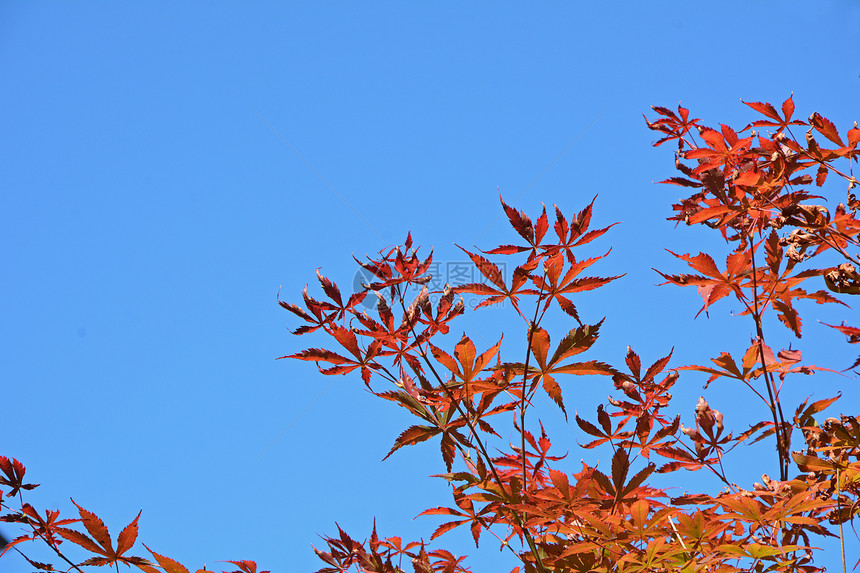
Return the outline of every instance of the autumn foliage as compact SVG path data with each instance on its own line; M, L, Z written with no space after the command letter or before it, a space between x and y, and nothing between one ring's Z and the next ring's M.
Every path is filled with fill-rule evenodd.
M300 323L294 334L321 336L324 343L284 357L314 362L323 375L356 374L374 395L397 404L418 419L395 438L389 456L403 447L431 441L441 452L442 478L450 484L451 503L422 512L443 519L424 541L380 536L375 528L361 541L340 529L315 551L324 564L319 572L470 572L466 559L435 545L434 540L452 529L467 528L475 543L496 543L518 563L514 572L767 571L818 572L816 539L854 535L842 529L860 510L860 416L822 417L839 396L787 405L781 399L784 382L824 371L833 377L860 364L807 365L796 344L785 350L768 345L771 314L798 340L804 331L798 300L846 306L847 295L860 294L856 181L853 173L860 133L856 125L842 134L820 113L797 120L791 96L779 107L750 101L758 118L740 129L706 126L684 109L655 108L646 125L675 149L675 175L662 182L684 188L690 195L675 202L672 221L717 231L727 247L723 253L673 253L682 271L657 270L666 285L695 286L707 315L722 298L733 298L755 334L742 356L716 351L703 365L672 365L672 354L644 361L629 347L623 364L612 365L587 357L604 325L579 309L576 296L623 278L594 274L604 256L580 257L583 245L608 241L610 228L592 226L593 201L570 217L557 207L533 218L501 201L517 241L479 252L463 249L484 280L430 291L433 252L421 253L411 237L358 264L374 279L348 296L318 271L322 297L304 292L302 304L279 301ZM0 456L3 521L19 524L25 532L5 549L26 551L26 542L40 541L55 551L56 563L30 563L47 572L124 564L149 572L188 573L184 566L147 548L148 556L136 556L137 517L120 532L115 543L99 517L78 505L72 518L34 508L25 501L24 465ZM478 298L477 310L503 302L518 326L512 334L526 339L523 355L510 357L500 341L484 349L466 335L451 345L444 336L466 311L463 296ZM705 387L726 382L743 385L761 407L763 419L730 423L702 397L694 404L675 404L671 392L681 376L699 376L706 374ZM543 393L590 438L579 466L555 449L533 409L534 400ZM574 413L564 389L567 375L602 377L613 395L591 417ZM762 460L762 483L737 485L731 475L733 451L740 443L772 443L772 459ZM710 490L674 496L655 484L665 475L685 471L707 472L717 485ZM860 342L860 328L843 323L830 325L852 343ZM827 181L849 188L843 198L818 195ZM564 317L570 328L552 335L546 326L552 313ZM513 424L517 441L498 441L502 424ZM512 256L515 270L507 277L495 261ZM254 561L234 561L240 573L257 573Z

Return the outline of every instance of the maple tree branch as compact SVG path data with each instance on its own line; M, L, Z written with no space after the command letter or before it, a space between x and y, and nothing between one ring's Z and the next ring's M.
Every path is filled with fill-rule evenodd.
M487 461L488 465L493 471L499 482L500 487L504 488L503 484L496 473L491 460L475 428L470 419L462 409L459 401L453 395L449 387L443 380L427 357L427 350L421 346L421 342L418 343L419 354L431 371L449 400L455 407L460 415L464 420L479 448ZM398 296L399 302L404 313L406 312L403 296L398 285ZM413 324L410 329L417 342L418 337ZM454 443L457 443L455 439Z
M60 551L56 545L52 543L39 532L33 528L35 533L50 547L54 550L55 553L75 570L79 573L84 573L79 567L71 561ZM23 557L23 553L19 552ZM32 524L30 523L30 524L32 528Z
M451 403L454 405L460 415L464 420L476 442L478 447L501 490L505 492L505 486L494 465L492 460L469 417L463 411L459 401L453 395L450 389L440 376L428 358L426 349L418 341L419 354L430 369ZM513 515L525 537L530 550L536 561L537 566L542 573L549 573L545 567L538 552L537 547L522 518L516 511L512 510ZM405 300L399 284L397 289L398 300L404 313L406 313ZM413 324L409 327L417 342L418 337ZM455 445L459 447L457 440L453 440Z
M53 543L40 532L33 524L33 520L25 515L24 510L24 506L23 493L19 489L18 494L18 500L21 506L20 514L25 517L27 523L33 531L34 535L37 535L61 558L73 569L80 573L84 573L80 568L66 557L58 548L55 543ZM18 553L27 559L25 555L17 547L13 547Z
M839 520L839 528L840 548L842 569L843 573L846 573L846 562L844 542L844 538L843 525L841 517L840 479L840 469L837 465L836 470L836 486L835 490L837 505L837 517Z
M526 491L528 482L527 469L525 427L525 420L527 397L528 392L527 388L529 363L532 352L532 345L534 333L538 326L538 318L542 297L542 293L538 298L535 309L534 317L529 326L529 332L527 342L526 356L524 361L523 384L522 392L520 400L520 419L521 441L522 475L523 483L522 490L524 496ZM544 277L547 275L544 269Z
M829 224L822 229L816 229L809 226L798 226L797 228L802 229L819 238L821 242L838 252L847 260L860 266L860 257L854 257L847 253L837 242L828 240L827 233L837 235L837 233L831 230ZM857 245L858 240L844 234L841 234L846 242L851 242ZM782 210L772 199L767 199L773 209ZM790 183L785 186L792 187Z
M769 404L775 426L775 432L779 461L781 481L787 481L789 464L788 455L789 444L781 406L778 396L773 395L776 387L772 373L767 367L767 360L764 348L764 335L762 325L762 318L760 313L758 300L757 269L755 261L755 246L751 235L747 231L746 238L749 246L750 260L752 268L753 314L757 335L758 348L769 399ZM780 432L784 435L781 439Z

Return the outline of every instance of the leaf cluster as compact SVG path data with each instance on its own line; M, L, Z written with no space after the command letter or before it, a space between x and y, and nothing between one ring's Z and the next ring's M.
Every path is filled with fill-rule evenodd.
M847 307L845 297L860 293L856 183L853 173L860 133L856 125L842 135L831 121L815 112L806 120L795 119L792 96L779 107L761 102L745 103L760 116L741 129L706 126L684 108L653 107L657 117L645 121L661 138L653 145L676 144L675 175L663 182L693 191L673 205L672 221L719 232L727 248L723 254L669 252L689 268L685 273L658 272L667 284L696 287L706 316L723 298L733 298L755 333L742 356L723 351L704 365L671 365L672 351L648 365L629 346L619 367L589 357L606 322L583 314L579 298L623 277L591 275L591 267L610 255L583 256L583 247L604 236L612 226L592 228L594 200L568 217L557 205L533 217L499 200L517 241L484 250L463 248L482 278L478 281L432 289L433 253L421 254L409 233L403 243L356 262L370 280L348 296L318 270L319 296L303 291L300 304L277 300L300 323L293 333L325 341L281 357L314 363L323 376L357 374L371 394L400 406L417 419L395 438L386 458L405 447L432 441L439 450L451 501L420 513L444 518L425 541L379 536L375 523L367 540L357 540L341 529L315 552L323 563L320 573L466 572L465 557L435 546L436 538L463 527L477 546L490 540L517 562L512 572L643 572L648 571L817 573L815 539L843 535L842 526L860 513L860 416L820 417L840 396L797 404L792 417L782 399L783 386L832 369L805 363L800 349L770 346L767 316L774 316L796 340L804 333L799 300ZM55 510L38 511L24 500L24 493L38 486L24 482L25 466L17 460L0 457L0 520L20 525L25 532L5 547L3 554L38 539L52 550L62 565L27 560L38 570L83 572L85 568L126 565L151 573L189 573L181 563L146 548L152 558L133 555L140 513L113 539L100 517L75 503L77 515L67 518ZM543 395L568 417L571 377L594 384L605 382L612 393L591 418L574 411L575 424L589 440L580 446L588 458L573 467L555 446L532 406ZM671 390L686 373L709 376L703 385L737 383L762 405L763 419L738 429L702 395L695 405L676 407ZM510 308L526 345L511 359L510 341L481 346L464 333L453 343L445 337L467 308L463 296L477 297L476 309ZM741 486L732 478L736 447L757 442L773 444L772 477L765 472L760 482ZM713 487L677 495L663 483L683 483L680 471L710 475ZM832 210L820 194L826 181L845 180L847 195ZM860 327L829 325L855 343L860 342ZM554 313L570 324L558 335L546 326ZM258 573L254 561L228 561L241 573ZM514 271L506 277L495 258L514 257ZM517 439L498 447L507 422ZM807 129L801 140L792 132Z

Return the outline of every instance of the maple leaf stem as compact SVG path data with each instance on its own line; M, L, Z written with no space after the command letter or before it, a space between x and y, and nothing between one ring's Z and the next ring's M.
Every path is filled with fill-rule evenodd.
M790 126L786 125L786 130L794 141L795 143L797 142L797 138L793 133Z
M667 515L667 519L675 535L683 549L687 551L688 549L677 529L671 516L672 515ZM689 560L689 553L688 558Z
M510 546L508 542L500 537L496 532L491 530L489 526L483 524L484 530L494 536L500 543L500 547L503 547L511 551L512 554L519 559L519 555L514 548Z
M735 485L730 483L725 474L725 469L723 465L723 453L718 448L716 452L717 453L718 461L720 469L719 476L726 485L733 491L738 491Z
M714 469L710 463L701 465L709 470L728 487L734 491L737 487L729 481L727 477ZM694 448L692 448L676 437L676 443L687 450L691 454L695 456L696 452ZM610 439L610 444L612 443Z
M743 380L744 384L756 395L766 404L769 405L769 402L767 398L766 398L757 390L746 380Z
M397 385L398 379L389 371L387 367L374 361L374 364L378 365L380 370L376 371L384 378L393 384Z
M851 180L853 178L849 175L846 175L838 169L834 167L829 163L825 160L819 159L807 153L802 151L800 155L802 155L809 159L817 162L821 166L833 172L843 178L847 180Z
M826 234L829 230L829 227L822 232L820 236L822 242L841 254L845 259L851 262L860 266L860 258L853 257L842 248L838 243L834 242L830 242L826 236Z

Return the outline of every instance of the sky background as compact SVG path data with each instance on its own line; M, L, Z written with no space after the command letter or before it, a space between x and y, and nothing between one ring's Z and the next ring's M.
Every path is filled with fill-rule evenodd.
M272 571L313 571L321 567L310 546L340 526L364 539L376 516L381 535L428 539L440 518L411 519L425 508L451 503L444 481L426 477L442 470L436 442L406 449L381 463L396 436L411 422L404 411L367 393L357 375L322 377L312 363L274 359L323 342L288 333L300 323L276 304L276 295L296 303L318 267L346 290L355 278L356 258L404 241L407 231L442 263L465 261L455 244L487 248L517 240L503 216L498 197L533 215L555 203L570 217L596 196L595 225L621 222L584 254L611 253L594 274L628 276L576 300L585 321L606 320L591 358L621 365L628 344L649 364L675 347L672 366L706 362L721 351L744 352L752 327L727 300L694 321L700 300L694 290L663 286L651 266L678 273L683 268L665 253L725 248L701 229L676 228L665 220L684 189L652 184L674 174L671 147L655 149L642 117L654 105L684 105L704 121L742 127L757 116L739 100L781 102L793 91L799 117L819 111L844 131L860 118L860 4L847 0L775 2L453 3L123 2L3 2L0 6L0 257L0 379L3 415L0 454L21 459L31 481L43 484L28 497L35 506L72 512L71 498L102 517L114 535L142 509L140 541L194 569L221 560L252 559ZM483 351L505 332L504 358L515 362L525 332L508 307L461 316L442 343L451 347L465 330ZM800 348L814 362L842 370L857 356L840 335L809 318ZM785 401L845 393L837 412L858 412L856 379L821 374L790 383ZM766 413L736 386L714 386L706 396L737 433ZM549 407L540 406L555 445L572 454L559 468L571 471L600 457L575 447L587 438ZM476 557L468 561L476 571L510 570L515 564L487 541L477 553L466 532L449 534L438 544ZM569 407L588 417L612 389L605 379L562 380ZM743 486L777 469L771 445L740 450L734 477ZM704 377L684 373L674 393L688 426ZM806 307L827 323L847 318L833 309ZM785 348L792 339L783 328L770 328L772 345ZM29 571L21 558L6 556L3 573ZM849 527L849 563L860 556ZM831 549L825 564L837 569L838 555ZM572 325L554 321L556 338ZM17 529L2 523L0 532L11 538ZM679 494L697 483L671 484Z

